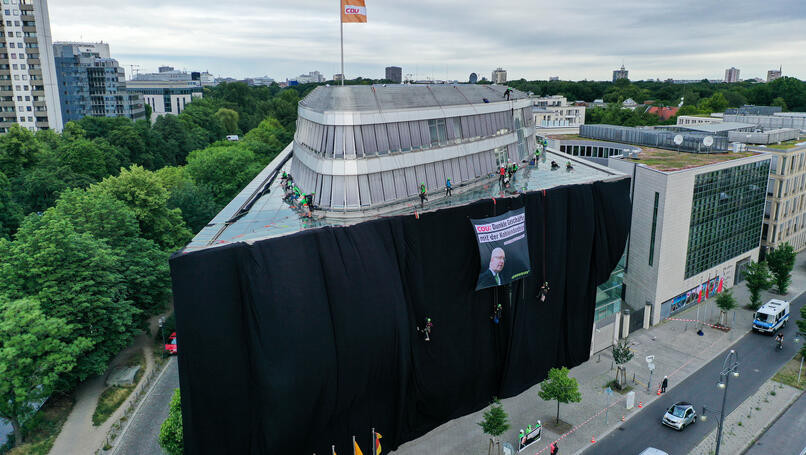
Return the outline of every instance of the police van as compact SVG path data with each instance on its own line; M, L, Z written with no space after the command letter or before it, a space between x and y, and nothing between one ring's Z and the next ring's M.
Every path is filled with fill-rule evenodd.
M772 299L757 310L754 316L753 326L753 330L764 333L773 333L786 326L788 320L790 316L790 303L782 300Z

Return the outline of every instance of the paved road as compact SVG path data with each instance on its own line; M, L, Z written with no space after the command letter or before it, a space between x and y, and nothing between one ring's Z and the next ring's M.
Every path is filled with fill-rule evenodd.
M802 450L806 452L806 434L804 430L806 426L806 394L803 394L759 439L744 455L800 454Z
M115 455L158 455L164 453L158 443L158 438L161 425L168 415L170 401L175 389L179 387L179 379L176 358L171 358L164 372L133 418L129 427L116 447Z
M707 422L699 422L679 432L662 425L660 421L666 409L677 401L689 401L695 405L698 415L702 415L702 405L707 406L711 409L721 409L722 392L716 386L723 363L729 349L735 349L739 356L740 366L740 377L730 377L726 407L726 414L731 412L795 355L797 347L792 341L797 328L792 319L784 331L786 343L783 352L775 351L772 336L749 333L741 338L730 348L672 389L664 396L644 408L639 416L634 417L583 453L588 454L636 454L651 446L665 451L671 455L686 455L711 431L716 427L717 415L710 413ZM799 309L806 301L806 293L792 303L792 318L799 318Z

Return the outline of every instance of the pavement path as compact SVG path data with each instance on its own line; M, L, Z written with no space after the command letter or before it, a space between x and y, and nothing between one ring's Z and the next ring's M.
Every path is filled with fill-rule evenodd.
M786 343L782 352L776 351L774 340L768 335L749 333L710 362L640 411L641 418L629 420L608 436L586 450L585 454L606 454L615 453L636 454L651 446L665 451L671 455L685 455L693 452L695 448L716 426L717 418L713 411L709 412L711 417L705 422L699 422L679 432L661 425L660 420L668 407L679 401L687 401L695 405L698 414L702 415L702 405L717 411L721 408L722 392L715 386L729 348L735 350L740 358L740 376L729 378L725 412L729 414L755 392L796 354L800 346L792 341L797 329L796 324L789 324L784 332ZM792 302L791 309L793 315L799 315L799 309L806 303L806 294ZM732 435L723 430L723 439L730 439Z
M116 366L124 362L138 351L143 351L146 361L146 370L141 377L146 377L154 368L151 345L153 343L150 333L155 331L159 316L155 316L149 322L150 331L139 335L128 348L120 353L114 358L105 374L90 378L78 386L75 393L75 405L55 441L50 453L61 455L82 455L91 454L103 446L108 432L114 423L118 421L135 395L133 392L127 399L101 426L92 425L92 416L95 410L100 395L106 387L105 382L106 375Z
M161 425L168 416L170 401L175 389L179 388L178 366L176 358L171 358L152 389L132 417L130 424L119 438L111 455L160 455L164 453L159 444L158 437Z
M745 453L745 455L800 454L806 450L806 414L806 394L802 394L798 400L781 416L771 426Z

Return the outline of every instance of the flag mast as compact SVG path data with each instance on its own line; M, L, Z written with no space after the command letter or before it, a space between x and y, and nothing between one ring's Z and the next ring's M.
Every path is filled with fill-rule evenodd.
M339 0L340 4L340 11L339 15L340 21L340 39L341 61L341 84L343 87L345 78L344 71L344 65L343 42L343 24L344 4L344 0Z

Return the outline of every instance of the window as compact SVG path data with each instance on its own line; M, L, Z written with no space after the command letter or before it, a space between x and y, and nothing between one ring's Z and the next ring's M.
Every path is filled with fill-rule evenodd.
M649 253L649 266L653 266L654 253L655 239L656 234L657 220L659 201L659 193L655 192L654 200L653 217L652 222L650 242Z
M447 142L447 132L446 128L445 119L431 119L433 120L428 120L428 124L430 133L431 141L431 145L437 145L441 143L443 144Z
M453 117L449 119L452 123L453 125L454 133L457 139L457 142L460 142L463 137L462 127L461 122L461 118L459 117Z

